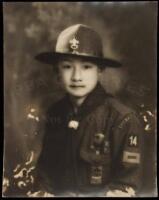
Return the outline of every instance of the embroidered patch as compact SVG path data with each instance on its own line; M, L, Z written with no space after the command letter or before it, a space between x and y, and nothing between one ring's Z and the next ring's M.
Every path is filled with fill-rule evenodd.
M129 146L132 147L137 147L138 145L138 136L136 135L131 135L130 137L129 135L128 142Z
M96 185L97 185L102 183L102 179L103 167L101 166L92 166L91 169L91 178L90 183Z
M123 156L123 162L130 163L136 163L136 164L140 163L140 154L138 153L132 152L124 151Z
M125 117L118 127L120 128L124 128L123 127L125 124L126 123L130 120L130 116L126 116L128 117Z

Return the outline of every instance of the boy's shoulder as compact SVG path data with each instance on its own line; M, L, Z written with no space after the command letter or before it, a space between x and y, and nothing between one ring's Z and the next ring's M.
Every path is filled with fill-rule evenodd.
M128 122L134 126L136 124L141 124L142 121L141 121L140 117L137 112L137 111L123 103L122 102L121 100L115 97L111 97L107 98L106 102L108 103L104 104L108 106L105 108L108 108L111 113L113 118L115 118L117 123L119 123L119 128L124 127L124 124L128 123Z
M135 110L134 110L130 107L123 103L119 98L112 96L108 96L105 101L106 105L108 105L111 110L118 113L119 115L123 116L129 114L134 114L136 113Z

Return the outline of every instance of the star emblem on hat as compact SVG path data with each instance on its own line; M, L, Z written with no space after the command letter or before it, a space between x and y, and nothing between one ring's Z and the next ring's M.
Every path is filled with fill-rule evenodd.
M75 38L73 38L73 39L69 41L70 45L70 48L74 51L71 53L77 53L76 49L77 50L79 46L79 41Z

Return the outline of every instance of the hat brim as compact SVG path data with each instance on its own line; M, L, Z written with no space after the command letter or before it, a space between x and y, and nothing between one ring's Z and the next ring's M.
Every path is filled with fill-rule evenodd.
M76 57L88 60L89 61L91 61L98 64L102 67L104 68L107 67L121 67L122 65L121 63L113 59L106 58L93 56L77 54L67 53L51 52L43 52L45 53L41 53L35 56L35 59L41 62L46 64L50 64L52 65L57 63L61 58Z

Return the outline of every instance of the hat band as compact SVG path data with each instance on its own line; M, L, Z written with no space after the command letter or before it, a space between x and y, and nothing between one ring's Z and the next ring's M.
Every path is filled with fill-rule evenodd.
M56 51L56 53L68 54L72 55L70 54L74 55L87 56L92 56L90 57L94 56L92 57L98 57L98 55L92 55L92 53L86 53L75 51L69 52L71 51ZM101 57L103 57L102 55Z

